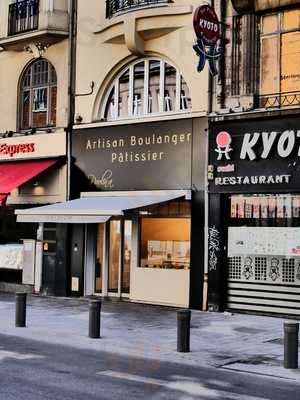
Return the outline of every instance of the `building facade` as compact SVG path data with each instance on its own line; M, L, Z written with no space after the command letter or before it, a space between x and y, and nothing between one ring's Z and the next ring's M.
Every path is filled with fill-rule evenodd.
M208 100L208 68L201 75L197 71L197 58L193 49L195 34L193 28L193 13L199 3L195 1L156 1L123 2L110 0L106 2L91 1L87 3L79 2L77 11L75 121L72 136L71 154L72 158L71 190L72 202L18 212L20 221L33 221L43 223L56 222L68 224L70 235L70 272L68 284L71 295L95 295L124 297L136 301L186 307L202 308L205 255L205 196L208 122L207 118Z
M214 310L226 309L287 315L299 315L300 267L299 236L299 101L300 1L241 1L235 0L223 7L224 35L225 42L223 60L225 66L223 75L214 86L215 96L213 112L210 117L208 174L209 184L209 250L208 257L209 279L209 309Z
M0 132L0 156L1 240L0 250L1 254L0 279L1 289L14 291L19 284L30 291L39 291L43 284L46 291L51 282L56 279L53 264L56 260L58 243L62 243L63 233L57 233L56 225L40 227L36 224L16 224L15 210L65 201L67 193L67 152L65 128L68 124L68 51L69 17L67 0L33 1L16 1L6 0L1 2L0 9L1 26L0 31L0 107L1 111ZM51 236L51 247L43 243L43 227L45 236ZM42 276L42 263L46 272Z

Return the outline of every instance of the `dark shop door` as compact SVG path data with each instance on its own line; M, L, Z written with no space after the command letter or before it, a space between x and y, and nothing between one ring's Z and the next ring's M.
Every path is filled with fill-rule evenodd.
M71 264L70 289L71 296L78 297L83 296L84 282L83 284L84 270L84 254L85 232L85 225L81 224L75 224L72 226L71 241L71 255L70 260Z

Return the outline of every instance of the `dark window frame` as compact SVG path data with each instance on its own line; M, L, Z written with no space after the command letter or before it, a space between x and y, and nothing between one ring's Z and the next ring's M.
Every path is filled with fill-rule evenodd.
M27 66L22 75L19 87L19 121L18 121L20 130L23 130L35 128L44 128L56 126L57 100L57 74L54 67L47 59L39 58ZM36 97L42 89L44 92L44 100L46 104L38 106L37 101ZM43 117L46 121L43 123L34 122L34 114L38 114L47 113ZM24 101L25 95L27 95L28 105L28 109L26 109Z

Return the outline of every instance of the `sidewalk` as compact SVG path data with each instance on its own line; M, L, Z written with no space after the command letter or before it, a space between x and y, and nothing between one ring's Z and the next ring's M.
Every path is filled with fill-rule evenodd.
M186 354L176 352L176 310L165 308L121 302L104 302L102 306L101 325L101 340L95 340L87 338L88 322L88 304L87 300L46 298L34 296L28 297L27 318L27 329L14 328L15 306L14 297L10 295L0 294L0 334L25 338L53 344L61 344L79 349L99 350L125 356L127 355L149 359L155 363L162 361L178 362L184 365L214 367L248 373L300 381L300 370L286 370L282 367L283 363L283 319L277 318L232 314L203 313L196 311L192 311L191 338L191 352Z

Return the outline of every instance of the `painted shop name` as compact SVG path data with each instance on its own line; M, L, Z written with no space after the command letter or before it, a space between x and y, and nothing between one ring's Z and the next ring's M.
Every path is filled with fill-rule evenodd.
M290 182L291 175L262 175L258 176L245 176L221 177L215 178L215 186L238 185L259 185L282 184L289 184Z
M0 155L8 155L12 157L18 154L31 153L35 152L35 144L33 143L26 143L22 144L0 144Z
M241 159L248 159L252 161L259 157L263 159L267 159L273 149L277 152L278 156L285 158L289 157L295 149L296 145L296 138L300 138L300 130L296 131L292 130L286 130L280 134L274 131L270 132L262 132L260 133L256 132L252 134L248 133L244 135L240 156ZM260 142L262 142L262 151L258 154L255 146ZM298 153L298 156L300 156L300 149L299 145L297 149Z
M154 134L147 136L140 136L133 135L126 138L111 139L107 138L99 138L95 140L88 139L86 143L86 150L97 150L114 149L123 148L127 146L136 147L140 147L156 145L169 144L176 146L179 144L187 143L191 143L191 133L184 133L180 134L172 134L160 135Z
M154 146L167 145L175 147L180 145L191 144L192 138L191 139L192 133L182 133L180 134L170 134L160 135L154 134L146 136L140 136L132 135L127 137L112 139L103 137L96 140L87 139L85 147L87 151L97 151L102 150L110 152L111 163L114 164L134 163L160 161L165 159L167 154L163 151L156 151L158 147L151 147ZM162 147L160 150L166 148Z

